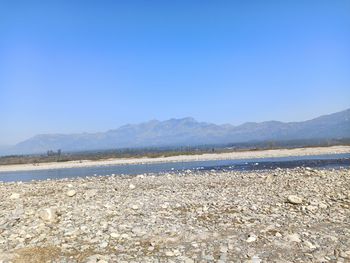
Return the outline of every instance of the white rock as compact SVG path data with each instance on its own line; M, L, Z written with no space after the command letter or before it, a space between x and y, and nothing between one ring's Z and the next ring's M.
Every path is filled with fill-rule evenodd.
M270 183L274 181L274 175L272 174L270 174L265 178L266 182Z
M289 203L294 204L300 204L304 201L303 200L302 198L295 195L289 195L287 199Z
M143 232L142 228L138 227L135 227L130 231L137 236L141 236L144 235L144 230Z
M18 193L12 193L10 197L10 199L16 199L20 198L20 194Z
M165 254L167 257L173 257L174 255L175 254L171 251L166 251Z
M255 242L257 238L255 235L250 235L246 241L248 243Z
M290 242L294 242L299 243L301 242L300 236L298 234L294 233L295 234L291 234L287 236L287 238Z
M321 209L326 209L328 206L324 203L320 203L319 206Z
M304 240L303 243L309 248L313 250L317 248L315 245L310 242L306 240Z
M109 235L113 238L118 238L121 236L117 233L113 232Z
M106 248L108 246L108 242L103 242L100 244L100 248ZM100 260L99 262L101 262Z
M39 211L39 217L43 220L47 222L54 223L58 221L57 213L56 209L52 208L46 208Z
M258 257L260 256L255 255L251 258L251 262L254 263L260 263L263 261Z
M184 257L183 259L184 263L193 263L196 262L192 259L188 257Z
M72 197L76 195L76 191L74 190L71 190L67 191L66 195L70 197Z
M307 208L307 210L313 213L317 212L318 208L318 207L313 205L309 205L305 208Z
M133 205L130 207L134 210L138 210L139 209L138 205Z
M136 186L132 184L130 184L129 186L129 190L130 189L132 190L136 188Z
M220 246L220 252L223 253L227 253L228 249L228 247L224 246Z

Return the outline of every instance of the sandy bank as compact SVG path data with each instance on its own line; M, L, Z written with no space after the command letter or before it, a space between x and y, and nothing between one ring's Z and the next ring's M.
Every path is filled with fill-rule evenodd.
M186 162L195 161L218 160L243 159L250 158L264 158L277 157L300 156L310 155L335 154L350 153L350 146L333 146L331 147L296 148L294 149L277 149L273 150L251 151L223 153L215 153L196 155L183 155L167 157L149 158L129 158L111 159L95 161L86 160L57 163L42 163L34 165L32 164L6 165L0 166L0 172L10 171L43 170L50 169L73 168L85 167L102 166L115 165L138 164L163 163L166 162Z

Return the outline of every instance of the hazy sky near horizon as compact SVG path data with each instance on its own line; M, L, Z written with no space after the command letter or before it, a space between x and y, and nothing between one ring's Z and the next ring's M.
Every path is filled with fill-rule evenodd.
M128 123L136 123L153 119L161 120L190 116L202 121L237 124L249 121L277 120L284 121L300 121L350 108L350 1L331 0L327 1L160 1L31 1L1 0L0 8L0 144L12 144L39 133L64 133L104 131Z

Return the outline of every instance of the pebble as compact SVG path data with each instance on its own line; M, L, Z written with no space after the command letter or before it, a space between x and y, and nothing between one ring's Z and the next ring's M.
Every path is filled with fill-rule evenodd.
M312 250L316 249L318 247L316 246L310 242L306 240L303 241L303 242L306 246Z
M294 233L295 234L291 234L287 235L287 239L291 242L293 242L300 243L301 241L300 236L298 234Z
M139 206L137 205L133 205L130 207L134 210L138 210L139 208Z
M108 246L108 242L103 242L100 244L100 248L106 248Z
M39 211L39 217L43 220L50 223L56 223L58 219L57 214L57 213L56 209L52 208L45 208Z
M10 199L19 199L20 198L20 194L18 193L13 193L10 195Z
M302 198L295 195L289 195L287 199L289 203L294 204L301 204L303 203L303 199Z
M165 254L167 257L173 257L174 255L175 254L171 251L166 251Z
M118 238L121 236L117 233L114 232L109 235L113 238Z
M248 243L255 242L257 239L257 237L253 234L249 236L246 241Z
M68 197L72 197L76 195L76 191L74 190L70 190L66 192L66 194Z

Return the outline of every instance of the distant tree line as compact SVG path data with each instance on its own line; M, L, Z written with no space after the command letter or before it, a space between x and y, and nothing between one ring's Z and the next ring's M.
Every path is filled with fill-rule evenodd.
M62 151L61 150L61 149L56 150L58 151L48 150L47 152L47 156L50 156L48 157L53 156L61 156Z
M350 138L340 138L338 139L321 139L301 140L275 141L271 140L267 141L255 141L238 143L224 144L189 146L175 146L155 147L133 148L114 149L104 150L79 151L75 152L62 152L61 149L55 150L49 150L45 153L41 154L17 155L0 156L0 165L33 163L58 162L62 162L86 159L87 160L97 160L115 158L124 158L147 157L151 158L172 156L177 155L188 155L214 152L218 153L225 152L252 151L270 149L305 147L324 146L339 145L350 145Z

